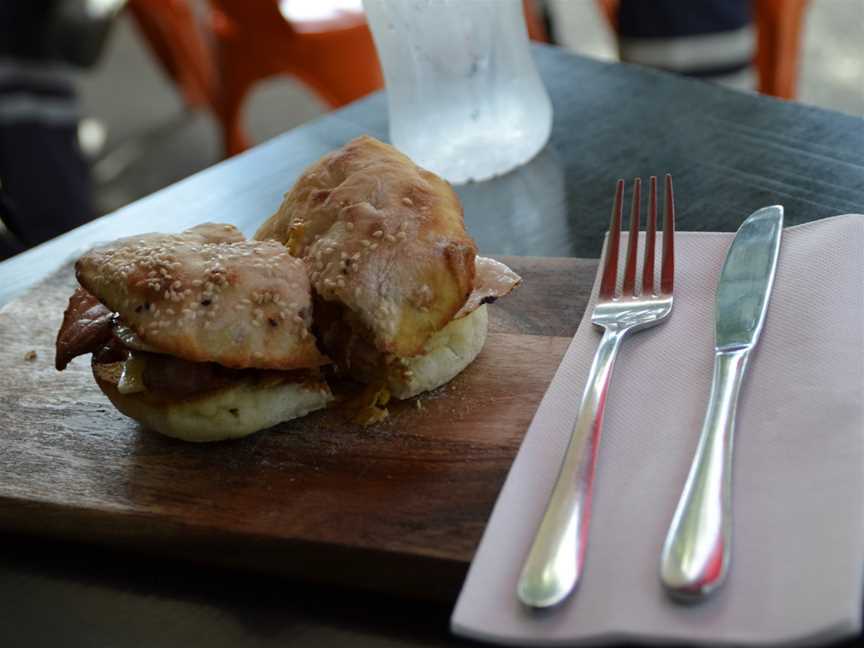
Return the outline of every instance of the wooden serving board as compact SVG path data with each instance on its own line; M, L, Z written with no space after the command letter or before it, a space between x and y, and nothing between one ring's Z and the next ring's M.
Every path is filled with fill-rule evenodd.
M577 326L589 294L596 262L571 259L504 258L525 280L516 293L490 307L490 335L481 356L462 374L441 390L394 405L388 422L366 429L346 422L338 411L320 412L241 440L211 444L187 444L149 432L116 411L92 381L88 357L77 358L62 374L53 369L53 342L74 282L70 268L54 275L0 312L0 528L164 554L187 560L277 572L326 583L366 587L428 597L450 597L458 589L519 444Z

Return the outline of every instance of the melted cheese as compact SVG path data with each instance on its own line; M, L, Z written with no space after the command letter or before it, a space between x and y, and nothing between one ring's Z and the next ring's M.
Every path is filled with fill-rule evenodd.
M122 394L127 394L143 392L147 389L143 379L143 375L146 362L145 358L132 353L129 358L123 362L119 378L117 384L117 390Z

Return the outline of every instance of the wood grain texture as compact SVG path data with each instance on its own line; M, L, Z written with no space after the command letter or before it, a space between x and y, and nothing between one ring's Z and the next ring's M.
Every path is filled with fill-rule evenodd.
M310 579L430 596L452 597L472 556L503 480L536 408L578 324L593 278L594 261L506 258L524 278L524 285L511 297L493 306L489 339L479 358L450 384L430 394L394 405L386 423L365 429L346 422L339 411L320 412L238 441L195 446L150 433L115 411L91 380L88 358L77 358L63 374L52 369L54 335L73 282L70 270L61 271L0 311L0 431L0 528L162 552L193 560L281 572Z

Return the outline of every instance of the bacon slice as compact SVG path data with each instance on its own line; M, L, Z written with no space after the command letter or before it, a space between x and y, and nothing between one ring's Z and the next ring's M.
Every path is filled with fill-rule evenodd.
M491 303L507 294L521 282L521 277L504 264L490 258L477 256L475 260L475 267L476 271L473 290L468 299L454 317L454 319L465 317L485 303Z
M111 339L113 313L90 293L82 288L78 288L70 298L56 341L55 367L62 371L72 359L80 355L97 351Z

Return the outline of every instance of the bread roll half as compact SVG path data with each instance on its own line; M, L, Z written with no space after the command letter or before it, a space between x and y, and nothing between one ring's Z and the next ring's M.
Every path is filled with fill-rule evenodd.
M387 386L391 396L400 399L405 399L436 388L448 382L460 373L475 359L482 349L487 337L488 319L486 306L482 305L466 316L452 321L428 340L422 355L401 359L405 371L389 373Z
M289 380L243 381L221 388L175 399L159 397L151 392L143 392L123 394L117 389L117 372L111 364L103 365L93 363L93 371L97 384L120 412L153 430L168 436L191 442L211 442L247 436L257 431L297 418L324 407L334 398L324 380L295 381Z

